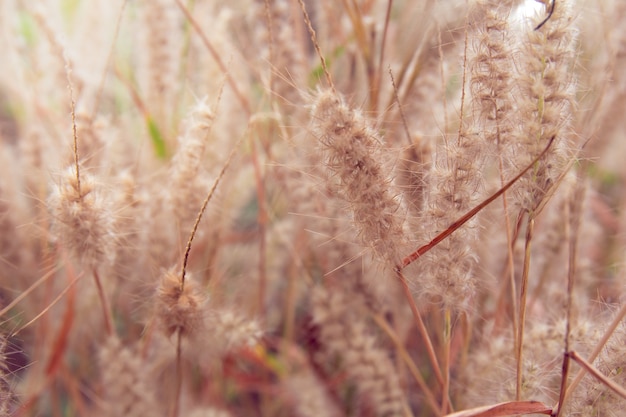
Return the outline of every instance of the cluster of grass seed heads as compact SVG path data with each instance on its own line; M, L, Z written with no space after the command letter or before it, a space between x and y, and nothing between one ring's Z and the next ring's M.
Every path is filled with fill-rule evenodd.
M126 416L130 417L159 416L163 415L158 408L155 395L150 384L146 367L140 356L127 347L123 346L120 340L115 336L110 336L103 344L99 353L102 383L106 401L104 412L104 416Z

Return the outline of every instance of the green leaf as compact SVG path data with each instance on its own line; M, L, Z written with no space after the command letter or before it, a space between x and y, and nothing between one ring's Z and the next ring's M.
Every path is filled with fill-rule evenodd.
M309 81L310 85L317 85L320 79L324 78L324 72L321 63L315 67L309 76ZM335 48L332 53L330 57L326 57L326 64L329 69L332 65L333 61L343 55L345 51L345 47L341 46Z
M32 47L36 43L37 37L36 25L31 15L26 13L20 13L19 18L19 32L25 41L27 45Z
M167 153L166 146L164 138L159 128L153 118L147 114L146 119L148 129L154 148L156 154L158 158L162 159L166 159Z

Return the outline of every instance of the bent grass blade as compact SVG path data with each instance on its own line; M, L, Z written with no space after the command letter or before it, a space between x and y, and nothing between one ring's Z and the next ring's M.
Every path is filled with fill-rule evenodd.
M404 258L400 264L396 266L396 272L400 271L422 256L462 226L479 212L492 202L498 198L510 188L523 176L539 161L546 155L554 141L555 135L550 140L545 148L529 165L495 193L454 222L446 229L440 233L427 244L420 247L415 251Z

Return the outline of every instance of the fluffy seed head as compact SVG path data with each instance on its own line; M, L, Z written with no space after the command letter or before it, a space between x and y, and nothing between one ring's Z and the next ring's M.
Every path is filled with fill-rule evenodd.
M140 356L122 345L117 337L109 337L103 345L99 353L102 382L106 397L105 416L126 416L130 417L149 416L160 416L159 408L147 377L146 364L142 363Z
M221 340L226 350L236 347L243 346L250 346L257 342L261 337L262 333L261 329L257 321L250 319L234 310L226 310L218 311L213 314L210 324L212 328L212 333L211 338Z
M186 131L178 139L179 143L177 152L172 161L170 180L170 189L167 195L176 218L180 223L181 230L190 227L197 215L197 210L201 206L207 187L204 180L206 175L202 175L202 166L204 161L207 142L214 118L214 114L205 101L201 101L193 110L186 122Z
M330 91L324 91L319 93L313 107L313 130L325 153L325 162L332 175L328 180L336 182L340 197L349 204L353 214L353 220L359 231L360 238L364 244L372 247L376 255L395 264L400 254L399 246L405 239L401 214L401 203L397 193L392 192L392 177L383 164L382 145L381 140L359 113L347 107L335 93Z
M322 287L318 287L312 295L313 313L313 320L319 327L324 351L331 359L340 358L341 369L355 385L364 406L370 408L377 417L402 415L403 403L403 394L398 377L386 352L377 345L377 341L368 328L367 323L361 319L362 315L354 309L359 306L345 294L340 291L331 292Z
M190 280L188 275L183 285L181 280L177 273L171 270L165 273L157 290L157 297L156 314L163 331L168 337L178 331L187 336L193 335L199 331L203 326L203 308L206 301L204 295L200 293L193 281Z
M115 235L113 227L113 214L97 187L94 177L81 171L79 184L75 166L71 166L63 175L59 183L54 186L53 192L49 200L49 206L54 219L52 232L68 249L85 262L94 265L113 261L115 244Z
M572 18L570 7L566 2L559 2L549 23L540 30L530 30L523 42L524 47L521 73L516 82L517 89L519 125L515 137L516 146L509 149L512 154L510 159L514 165L514 172L525 166L540 153L552 137L556 139L545 159L539 162L529 174L520 180L517 197L517 202L523 209L531 212L537 208L556 179L566 160L566 140L569 135L569 131L575 99L574 82L572 69L576 56L575 49L576 31Z

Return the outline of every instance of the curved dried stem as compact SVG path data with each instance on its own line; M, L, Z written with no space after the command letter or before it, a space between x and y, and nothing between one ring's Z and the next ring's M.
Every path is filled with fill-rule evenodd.
M402 359L405 363L413 377L425 396L427 403L436 416L441 416L438 404L432 391L431 391L412 358L406 350L403 344L396 333L388 324L384 318L377 314L373 314L372 317L376 323L387 335L393 342L399 353Z
M444 379L436 355L432 342L425 325L420 313L416 305L405 278L400 270L396 268L396 273L403 290L403 292L412 312L419 332L424 342L430 362L436 377L440 385L444 387Z
M235 81L230 74L227 66L223 61L217 51L209 40L204 32L198 23L194 18L188 9L182 2L181 0L175 0L177 4L200 37L203 43L212 56L222 72L226 75L228 84L231 86L235 95L248 116L251 115L252 111L248 100L240 91Z
M322 53L317 39L315 30L314 30L303 0L298 0L304 17L305 22L315 49L318 56L329 87L333 93L336 93L335 87L330 73L328 69L326 61Z
M481 203L454 222L446 229L440 233L427 244L422 246L412 253L406 256L399 265L396 266L396 271L400 271L405 268L446 238L466 223L479 212L509 189L539 161L546 155L551 146L554 141L555 137L552 137L545 148L528 166L501 188Z
M234 147L231 150L227 159L213 185L206 197L198 214L195 221L189 238L187 242L181 269L181 291L184 287L186 270L191 249L191 246L201 220L209 202L213 196L216 189L233 159L236 152L243 139L247 135L243 135L236 143Z

